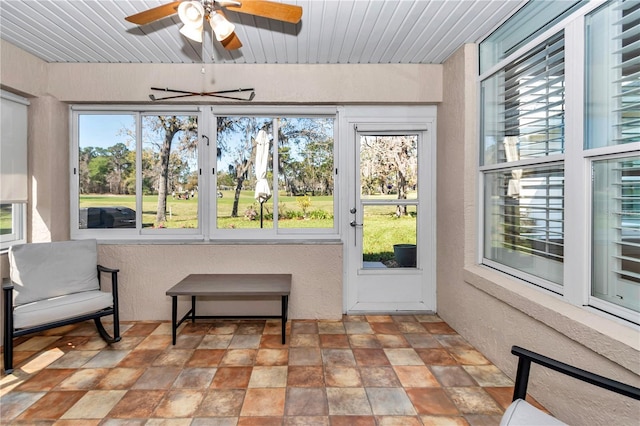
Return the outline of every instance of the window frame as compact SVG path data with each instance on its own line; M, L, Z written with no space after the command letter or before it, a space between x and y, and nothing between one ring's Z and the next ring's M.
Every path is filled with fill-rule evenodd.
M561 22L540 34L499 62L485 73L479 75L477 82L479 114L479 133L477 159L478 163L478 215L479 221L478 246L478 264L487 266L517 278L530 285L561 295L564 293L564 286L567 281L566 276L566 263L564 261L563 284L555 283L485 257L485 237L486 233L485 224L485 192L486 177L489 173L516 169L541 168L555 164L564 165L565 186L564 190L566 194L566 177L567 173L565 161L567 146L567 115L565 110L565 118L564 151L560 153L553 153L549 155L516 160L500 162L497 158L495 162L485 164L485 153L483 149L484 145L481 139L484 135L482 130L484 125L483 114L483 101L484 97L482 92L483 82L488 81L499 73L504 71L507 66L512 65L541 45L563 33L564 45L564 75L567 76L567 37L566 30ZM565 109L567 103L567 79L564 78L565 91L564 95ZM564 247L566 248L566 233Z
M71 131L70 144L70 226L72 239L96 238L105 241L173 241L196 242L233 241L239 242L264 241L310 241L338 240L340 236L339 204L338 146L339 124L338 108L334 106L260 106L248 105L202 106L186 104L184 105L112 105L71 105L70 110L70 127ZM79 115L84 114L104 115L109 114L119 115L130 114L136 116L136 212L142 212L141 166L142 138L142 116L156 114L167 115L196 114L198 118L198 154L199 180L198 215L199 227L192 229L144 229L139 226L135 229L79 229ZM290 228L225 230L216 228L217 202L217 116L249 116L321 118L333 118L333 157L334 177L333 200L333 228ZM277 203L277 194L273 195ZM137 218L141 217L141 213L137 213Z
M605 317L625 320L640 325L640 313L594 298L591 294L591 262L592 214L591 169L593 161L636 154L640 151L640 142L621 145L588 149L582 145L586 135L585 103L586 93L586 40L585 17L608 2L602 0L589 2L561 20L479 75L477 79L478 101L478 140L476 156L478 163L477 175L478 223L476 264L493 269L510 277L522 285L557 297L573 305ZM546 157L543 162L532 160L523 160L507 164L511 167L563 161L565 169L565 217L572 219L565 222L564 284L558 293L545 282L542 286L536 279L520 271L484 259L484 196L484 173L505 168L503 164L482 166L481 120L483 107L481 93L482 82L522 55L563 29L565 33L565 75L571 75L565 82L565 147L563 155Z
M26 243L27 223L27 203L20 203L15 202L11 203L1 203L4 204L10 204L12 209L12 233L0 235L0 251L4 252L14 245Z
M275 119L282 117L315 118L333 118L333 164L334 172L333 195L333 228L281 228L276 226L265 229L226 229L217 227L217 173L215 173L211 181L210 204L208 218L210 225L210 230L209 234L211 239L227 241L232 240L335 240L340 238L338 213L340 196L339 192L338 155L339 115L336 106L302 106L298 107L282 106L221 106L211 108L210 120L211 138L214 148L210 152L209 160L211 165L208 170L213 168L217 171L217 132L216 125L218 117L234 116L239 117L270 117ZM277 181L277 169L273 167L273 179L270 183L273 203L278 205L278 193L274 188ZM278 153L276 148L273 153L273 165L278 164Z
M198 199L198 227L191 229L164 228L160 229L146 229L141 227L142 209L142 170L140 166L142 159L142 120L144 116L155 115L197 115L199 124L202 120L202 108L191 105L169 106L111 106L73 105L70 109L71 146L70 153L70 233L72 239L96 238L102 240L192 240L199 241L204 240L205 229L202 219L202 201ZM93 228L80 229L79 223L79 115L131 115L135 117L136 145L136 189L135 193L136 203L136 229L126 228L121 229L109 228L105 229ZM203 167L202 156L203 142L202 133L199 128L198 133L198 166L201 171ZM200 172L199 179L199 186L206 184Z

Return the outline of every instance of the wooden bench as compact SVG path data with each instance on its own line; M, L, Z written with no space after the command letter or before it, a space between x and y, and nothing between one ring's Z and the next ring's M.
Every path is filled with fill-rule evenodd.
M282 323L282 344L286 343L286 326L288 310L288 300L291 288L291 274L191 274L167 291L167 295L172 297L172 334L173 342L175 346L177 329L189 317L194 323L196 319L219 318L280 318ZM241 297L262 298L281 297L281 316L259 315L243 316L197 316L196 311L196 296L205 296L224 299ZM178 322L177 305L177 296L191 296L191 308Z

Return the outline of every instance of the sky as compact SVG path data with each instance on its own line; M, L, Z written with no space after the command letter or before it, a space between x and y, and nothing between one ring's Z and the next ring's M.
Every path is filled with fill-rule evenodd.
M91 146L96 147L107 148L117 143L126 143L127 139L126 135L121 134L124 128L134 129L135 123L135 117L127 114L118 115L92 114L82 114L80 117L80 131L84 133L80 134L81 147L87 147Z

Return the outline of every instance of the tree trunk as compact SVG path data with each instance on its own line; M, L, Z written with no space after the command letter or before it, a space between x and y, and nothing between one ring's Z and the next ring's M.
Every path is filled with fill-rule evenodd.
M169 164L172 141L176 131L172 129L166 129L165 138L160 153L160 161L161 165L160 170L160 176L158 190L158 197L156 219L156 224L161 224L166 222L166 213L168 186L169 168Z
M398 179L397 178L398 186L398 199L407 200L407 182L404 173L399 171L397 175ZM407 206L405 205L401 206L399 205L397 206L396 215L399 217L403 215L407 215Z
M237 185L235 191L234 201L232 210L231 217L238 217L238 212L239 200L244 180L244 178L242 174L237 178Z

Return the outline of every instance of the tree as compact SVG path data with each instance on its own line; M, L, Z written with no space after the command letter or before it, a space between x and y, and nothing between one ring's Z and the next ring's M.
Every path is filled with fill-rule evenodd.
M260 129L264 127L268 131L270 120L259 120L255 117L218 117L218 128L219 158L223 152L228 152L232 158L232 161L229 165L229 174L233 175L235 179L235 185L234 202L232 208L231 217L238 217L239 203L240 195L245 182L248 178L253 165L255 163L256 147L256 142L255 137Z
M333 184L333 119L306 118L234 117L218 117L218 158L228 160L228 174L223 176L233 176L235 195L231 216L237 218L240 193L244 186L253 182L252 175L256 152L255 138L261 128L273 135L273 128L277 125L278 175L281 180L280 185L290 193L295 194L299 191L325 194L332 190ZM218 170L219 184L229 181L222 178L223 170ZM274 150L270 149L270 157Z
M407 200L408 188L416 184L415 179L417 167L417 140L415 136L408 135L404 136L363 136L360 155L363 185L371 192L377 185L381 193L385 194L393 187L397 192L397 199ZM396 212L398 216L407 214L406 206L402 207L398 205Z
M88 176L90 184L89 192L96 193L104 193L107 185L107 176L111 171L111 165L108 156L98 156L91 159L88 165Z
M178 148L179 152L184 153L193 151L197 146L197 120L195 116L145 116L143 136L143 143L149 143L155 146L158 150L158 162L157 197L156 223L162 223L166 221L167 203L167 197L169 190L170 173L172 146L174 138L178 137Z
M126 192L126 188L124 184L124 180L131 166L129 151L124 143L117 143L107 149L111 165L111 169L107 179L110 185L110 191L108 192L119 194Z

